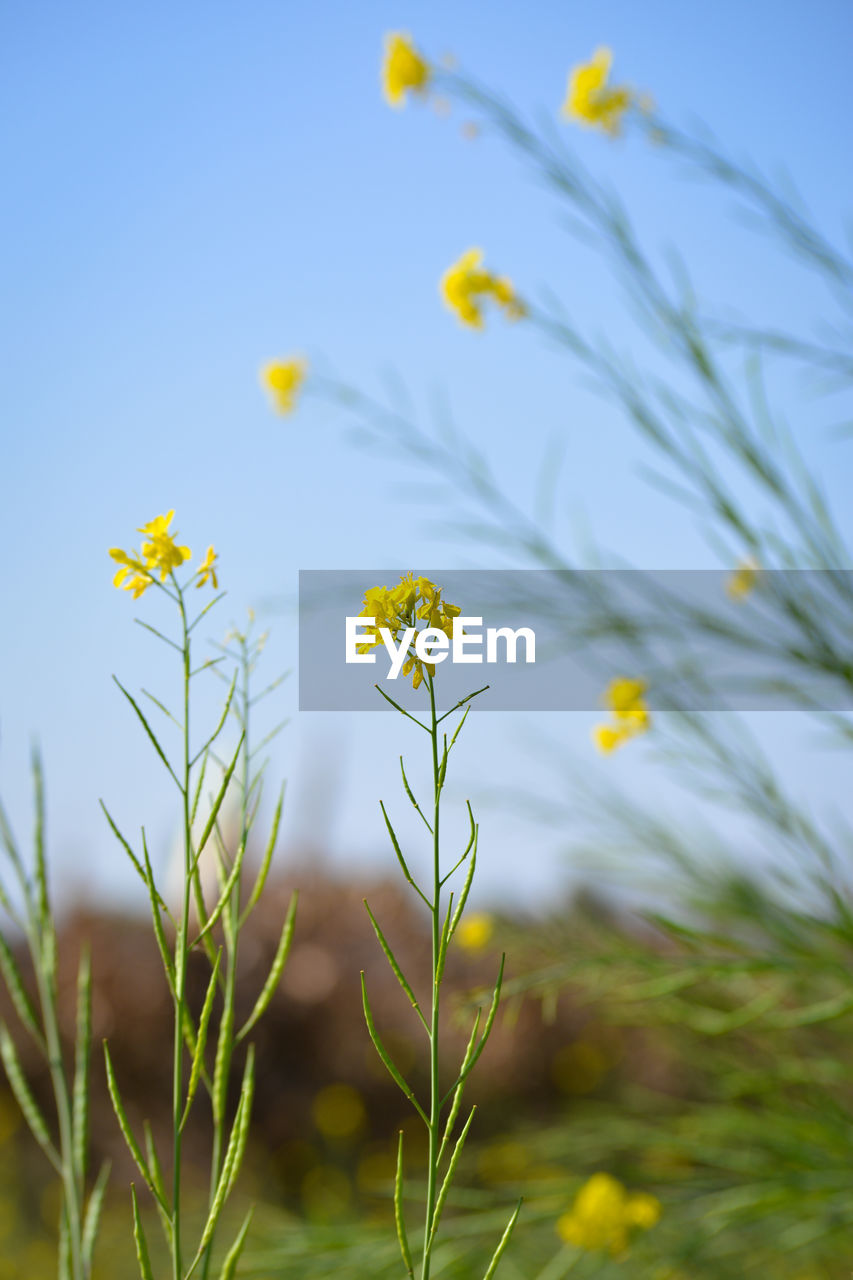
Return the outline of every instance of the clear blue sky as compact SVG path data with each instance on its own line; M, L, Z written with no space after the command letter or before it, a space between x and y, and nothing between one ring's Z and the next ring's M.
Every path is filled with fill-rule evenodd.
M135 526L174 506L181 535L198 552L215 542L229 596L209 630L216 637L249 606L294 593L298 568L466 565L473 549L441 540L401 486L401 469L355 452L331 409L309 401L294 419L275 419L257 386L258 364L293 349L330 362L355 381L374 388L382 369L396 368L416 395L444 386L467 430L490 454L509 489L526 502L547 440L569 438L562 496L565 537L580 518L637 567L703 567L714 563L690 517L637 479L643 449L610 411L580 389L567 365L528 335L493 323L483 336L461 330L440 304L435 285L445 266L473 243L529 293L546 282L617 343L625 325L597 265L560 231L552 202L494 142L464 140L458 113L444 120L429 110L390 111L379 94L378 69L383 32L407 28L433 57L446 52L523 105L555 113L571 66L603 42L614 48L616 76L651 90L664 114L679 123L702 118L732 151L792 175L826 233L839 238L850 196L852 10L846 2L638 3L358 3L45 3L6 5L0 18L3 171L2 508L4 559L0 653L0 789L15 817L26 816L26 752L37 734L47 762L53 856L82 889L135 894L135 885L104 830L96 800L102 794L131 830L144 820L161 846L173 834L164 784L108 676L166 691L170 677L152 643L131 620L145 609L112 589L108 546L132 544ZM638 140L616 143L577 131L573 140L586 162L614 177L653 248L680 247L708 300L809 334L821 298L795 266L783 274L764 242L728 218L727 202L680 177ZM296 781L289 842L303 838L313 778L336 760L344 799L316 838L341 860L383 847L374 798L394 794L397 745L372 718L294 723L273 765ZM839 404L814 400L799 414L810 454L838 507L850 506L849 452L829 437ZM269 673L295 661L295 628L285 615L274 616ZM558 732L579 757L588 754L588 719L565 716ZM473 729L468 760L472 787L491 728ZM497 893L512 849L497 838L490 889ZM486 753L488 780L511 758L512 724L503 749ZM543 847L537 888L550 885L556 863ZM612 762L623 779L638 764Z

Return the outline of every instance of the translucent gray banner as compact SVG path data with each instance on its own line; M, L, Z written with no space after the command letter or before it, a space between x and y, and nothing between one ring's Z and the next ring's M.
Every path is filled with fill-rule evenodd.
M761 570L747 566L738 571L542 570L497 571L457 570L427 572L423 575L441 588L441 599L461 609L466 637L456 645L447 636L445 657L434 670L437 702L444 710L486 684L490 689L477 699L478 710L576 711L601 709L612 680L642 680L644 701L650 710L791 710L850 711L853 707L853 570ZM302 571L299 576L299 704L301 710L389 710L389 704L376 692L376 684L409 711L425 707L426 687L412 688L412 675L389 678L393 656L384 643L370 651L375 661L355 661L355 624L346 622L362 613L364 592L376 586L396 587L404 571Z

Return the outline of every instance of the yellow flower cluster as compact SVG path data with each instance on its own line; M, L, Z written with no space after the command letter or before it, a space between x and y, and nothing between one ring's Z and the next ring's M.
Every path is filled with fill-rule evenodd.
M651 722L648 708L644 696L647 690L647 683L640 679L620 677L612 680L604 695L604 703L613 714L614 723L598 725L593 729L593 737L596 745L603 753L608 754L633 737L648 730Z
M282 415L286 415L294 410L299 392L306 376L307 361L298 357L293 357L287 360L267 363L261 370L261 383L270 396L274 409Z
M570 73L567 95L562 108L562 114L587 126L601 129L612 135L619 134L624 114L635 105L635 96L627 86L614 86L608 83L612 57L611 50L605 47L598 47L589 62L575 66Z
M364 596L364 606L359 616L375 619L376 632L358 646L359 653L366 653L380 643L379 628L386 628L397 642L398 636L408 628L416 627L418 621L425 621L428 629L440 630L450 638L454 619L461 613L460 607L441 600L441 589L425 577L415 578L411 572L402 576L398 585L390 589L384 586L369 589ZM423 662L411 649L402 669L403 675L413 674L413 688L417 689L423 680L425 669L431 677L435 675L435 663Z
M558 1234L567 1243L583 1249L608 1251L615 1256L626 1250L632 1229L649 1230L660 1218L661 1206L656 1197L643 1193L629 1194L620 1182L607 1173L600 1172L593 1175L580 1190L570 1210L560 1217L557 1223Z
M525 315L525 306L518 297L509 278L496 276L482 267L483 251L475 247L464 252L457 262L451 265L441 278L440 285L441 296L446 304L457 316L460 322L474 328L483 328L482 302L490 297L502 309L509 320L517 320Z
M169 526L174 516L174 510L170 510L166 515L161 515L136 530L145 536L140 553L133 550L129 553L117 548L110 549L109 554L120 566L114 577L114 585L118 588L131 591L135 600L155 581L155 574L159 573L161 583L176 569L191 558L190 548L176 544L177 534L169 533ZM200 587L210 581L216 590L218 583L216 564L217 558L213 546L209 546L205 557L196 572L197 579L196 586Z
M381 75L383 93L388 103L396 109L405 105L406 96L409 91L424 96L431 74L430 67L417 50L408 34L396 32L387 35L385 39L385 51Z
M753 557L739 564L726 583L726 592L733 601L739 602L746 598L754 590L760 571L760 565Z

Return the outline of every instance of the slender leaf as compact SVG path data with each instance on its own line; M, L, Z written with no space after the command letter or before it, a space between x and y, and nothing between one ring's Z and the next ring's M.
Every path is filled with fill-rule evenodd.
M154 747L157 754L167 769L178 788L182 791L182 785L179 780L141 709L131 695L121 684L115 676L112 677L114 681L129 702L136 713Z
M474 1105L456 1143L445 1177L437 1197L430 1228L428 1248L432 1246L447 1196L460 1159L467 1135L477 1109Z
M416 891L427 906L432 909L431 903L414 880L409 870L392 826L382 801L380 801L380 806L394 850L406 880Z
M414 1280L414 1269L405 1224L403 1204L404 1194L403 1169L403 1130L399 1133L394 1195L394 1206L396 1230L405 1267L410 1280Z
M520 1198L493 1256L485 1274L482 1280L491 1280L495 1273L501 1258L508 1244L524 1200Z
M200 1017L195 1050L193 1056L184 1112L179 1125L182 1131L189 1115L200 1077L204 1059L204 1052L207 1040L207 1035L220 966L222 952L220 948L212 971Z
M110 1160L105 1160L101 1166L96 1180L89 1197L84 1217L81 1240L81 1250L84 1267L91 1271L94 1249L97 1237L104 1198L109 1179L111 1164Z
M4 936L0 932L0 968L8 991L22 1024L46 1055L46 1047L44 1037L38 1022L38 1016L24 985L17 962Z
M364 904L378 939L391 968L425 1028L428 1030L428 1025L419 1004L392 951L383 933L370 908L366 899L364 899Z
M239 1259L246 1240L255 1208L250 1207L244 1219L240 1230L231 1248L223 1261L219 1280L233 1280Z
M239 1043L248 1033L267 1009L278 986L289 952L292 940L298 896L295 890L292 895L271 969L263 988L249 1017L237 1035L235 1042Z
M389 1073L415 1108L425 1123L429 1123L427 1117L410 1087L394 1063L379 1036L376 1030L367 994L364 971L361 971L361 983L364 1013L368 1031L380 1057Z
M121 1100L107 1043L104 1040L104 1051L108 1088L114 1111L127 1146L149 1189L166 1212L169 1207L161 1195L154 1178L133 1133Z
M60 1156L50 1136L48 1126L34 1098L27 1082L13 1041L5 1024L0 1022L0 1053L11 1089L33 1135L58 1173L62 1175L63 1170Z
M77 995L77 1019L75 1049L75 1064L72 1103L72 1138L74 1171L80 1186L84 1184L87 1169L89 1112L89 1069L91 1050L92 1012L92 988L90 955L87 947L81 950L78 972Z
M152 1269L143 1227L139 1213L136 1195L135 1186L131 1183L131 1190L134 1238L141 1280L154 1280Z

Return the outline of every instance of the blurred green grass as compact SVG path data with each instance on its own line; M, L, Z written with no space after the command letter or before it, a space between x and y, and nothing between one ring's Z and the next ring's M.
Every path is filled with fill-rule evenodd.
M458 1190L450 1197L437 1275L463 1278L481 1273L510 1205L522 1194L526 1201L505 1265L506 1277L608 1276L683 1277L779 1276L786 1280L842 1280L853 1266L853 1210L848 1193L853 1129L849 1121L851 1030L841 996L847 989L848 940L805 912L768 903L769 886L755 881L752 919L772 914L778 935L772 948L759 932L736 948L694 927L654 928L587 895L559 905L546 920L497 919L484 947L455 955L448 1045L463 1035L473 992L490 981L498 948L513 957L507 997L471 1097L479 1107ZM396 1133L401 1124L408 1134L407 1191L414 1203L422 1189L417 1124L393 1087L376 1069L354 995L359 967L376 979L376 1015L400 1055L413 1054L414 1028L392 985L384 985L359 888L318 878L302 885L304 910L290 972L274 1000L259 1049L258 1093L245 1177L230 1212L235 1229L249 1202L258 1207L239 1275L249 1277L400 1276L390 1200ZM68 918L60 953L71 958L83 933L92 936L96 1026L109 1035L132 1114L150 1116L155 1130L168 1123L168 1092L155 1067L168 1040L169 1011L144 923L91 915ZM0 1278L36 1280L55 1274L55 1193L7 1092L0 1094ZM555 1225L586 1178L600 1169L662 1200L663 1218L619 1259L562 1246ZM135 1275L127 1185L133 1176L108 1106L101 1069L96 1063L93 1104L94 1166L107 1155L115 1166L97 1258L97 1275L121 1279ZM412 972L424 978L428 940L398 889L374 884L369 895L381 904ZM279 885L251 942L259 967L276 941L276 906L290 890ZM720 886L712 914L737 911L735 886ZM203 1156L203 1126L188 1135L190 1149ZM200 1174L192 1190L201 1216L206 1191ZM780 940L786 933L797 945L786 955Z

